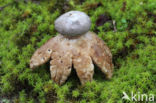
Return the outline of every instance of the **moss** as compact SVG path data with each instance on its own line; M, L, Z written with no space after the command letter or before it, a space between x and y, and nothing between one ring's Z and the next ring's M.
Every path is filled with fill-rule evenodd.
M94 103L100 102L115 103L129 102L121 99L123 90L130 95L131 91L149 94L151 93L156 94L156 75L155 77L156 69L156 27L156 2L152 0L122 0L118 1L114 0L109 1L103 0L104 1L96 0L71 0L68 2L58 2L55 0L39 0L35 1L25 0L0 0L0 7L4 7L0 11L0 100L13 102L20 103L46 103L57 102L62 103L66 102L87 103L89 102ZM34 51L47 41L50 38L57 34L54 28L54 20L61 14L72 9L77 10L85 11L91 18L92 23L91 30L97 33L99 37L103 39L110 48L113 54L113 61L115 65L114 77L110 80L106 80L106 79L96 66L95 70L94 81L83 86L81 86L75 72L72 72L72 76L70 76L67 82L62 86L56 85L50 78L49 65L48 63L40 67L34 71L31 71L29 67L29 61ZM98 21L103 23L97 26L97 21L101 17L99 16L107 14L106 16L102 16L102 20L105 19L105 21ZM118 31L114 33L114 25ZM111 22L115 20L115 25ZM107 15L109 18L107 21Z

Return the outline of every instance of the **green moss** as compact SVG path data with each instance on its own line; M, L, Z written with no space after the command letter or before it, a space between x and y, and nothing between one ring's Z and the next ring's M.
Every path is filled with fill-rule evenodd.
M87 103L89 102L94 103L102 102L113 103L129 102L121 99L123 95L122 92L124 91L129 94L133 91L135 93L139 92L149 94L151 93L156 94L156 75L155 77L156 69L156 22L156 2L152 0L122 0L118 1L114 0L109 1L103 0L104 1L96 0L75 0L65 1L59 0L59 3L55 0L38 0L35 2L34 0L26 2L28 0L0 0L0 7L6 6L0 11L0 101L8 102L25 103L48 103L55 102L62 103L66 102ZM111 80L106 80L97 67L95 68L94 81L81 87L75 72L73 72L66 83L62 86L57 85L51 81L48 63L38 68L34 71L30 70L29 65L29 61L34 51L47 41L49 39L58 33L54 30L54 20L60 15L65 12L73 9L76 10L80 10L86 12L91 18L92 23L91 30L97 33L99 37L103 39L111 49L113 56L113 61L115 65L114 75ZM97 20L102 14L107 14L111 20L105 21L101 26L97 26ZM114 32L114 27L112 23L113 19L116 22L115 26L118 32Z

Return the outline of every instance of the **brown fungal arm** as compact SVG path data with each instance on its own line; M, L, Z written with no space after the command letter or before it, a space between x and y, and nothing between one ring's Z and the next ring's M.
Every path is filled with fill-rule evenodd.
M43 45L38 49L37 49L31 58L30 63L30 68L33 69L36 67L37 67L47 62L50 58L51 54L53 50L53 45L55 40L53 39L55 38L52 38L49 40Z
M107 78L111 78L113 73L113 67L112 60L112 56L111 52L104 42L104 41L100 39L97 35L94 35L94 33L91 33L93 37L93 39L92 37L93 41L91 45L91 56L96 65L100 68L103 73L107 75L106 76Z
M82 52L78 54L73 57L73 63L74 67L76 70L78 76L80 80L82 85L86 83L88 81L92 81L94 72L94 66L91 59L89 55L85 54L83 54Z
M52 55L52 60L50 62L50 67L51 77L53 81L60 85L62 85L66 80L70 74L71 73L72 65L72 57L71 53L70 53L67 51L63 52L65 51L56 51L58 52L53 52Z

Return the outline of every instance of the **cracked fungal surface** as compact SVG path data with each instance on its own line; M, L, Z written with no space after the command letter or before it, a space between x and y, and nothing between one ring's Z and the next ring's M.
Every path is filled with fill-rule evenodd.
M60 34L55 37L52 38L48 41L42 46L38 49L36 51L33 55L30 61L30 66L32 69L45 63L49 60L50 60L50 67L51 77L53 81L60 85L62 85L67 79L70 74L72 69L72 65L73 65L75 69L80 80L81 84L85 84L88 81L92 81L94 72L94 66L93 62L97 65L106 76L109 80L112 76L113 71L112 56L112 55L109 49L103 41L94 33L89 31L90 32L85 33L85 34L78 37L66 37Z

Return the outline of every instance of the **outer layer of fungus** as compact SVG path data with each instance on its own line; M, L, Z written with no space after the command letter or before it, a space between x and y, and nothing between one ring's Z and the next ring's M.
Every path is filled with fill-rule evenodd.
M109 49L103 41L94 33L89 31L89 32L84 33L85 30L81 30L83 31L84 34L79 36L74 36L69 34L68 37L60 34L59 33L56 37L52 38L48 41L35 52L32 57L30 63L30 68L34 68L43 64L50 60L50 68L51 76L52 80L61 85L62 84L66 81L71 72L72 66L73 65L82 84L86 83L87 81L91 81L93 78L94 71L94 67L93 62L97 65L106 76L107 78L111 78L112 76L113 68L112 59L112 55ZM74 35L79 35L79 33L83 33L79 31L80 32ZM61 28L64 29L65 25ZM73 28L69 28L68 30L72 29Z

